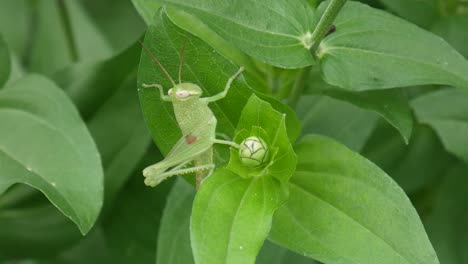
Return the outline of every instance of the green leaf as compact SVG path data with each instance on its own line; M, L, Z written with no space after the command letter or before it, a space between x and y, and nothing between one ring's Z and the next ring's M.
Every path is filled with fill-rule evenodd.
M371 135L373 130L376 125L378 118L376 114L359 108L351 104L325 96L307 96L302 96L298 104L297 113L303 125L302 136L312 133L319 134L330 137L338 141L356 151L360 151L363 147Z
M112 59L89 63L79 63L60 71L54 75L54 79L69 95L79 109L96 143L102 158L105 175L105 210L107 210L115 196L136 167L137 163L141 160L151 140L142 116L137 93L135 89L136 77L136 69L140 50L139 45L134 45Z
M152 164L156 158L162 155L153 150L154 146L147 154L134 171L132 177L119 194L110 213L103 219L102 226L107 243L112 254L117 260L112 262L125 264L130 263L149 264L153 264L157 255L156 254L157 235L160 227L162 213L172 182L167 181L156 188L149 188L142 183L141 168Z
M274 177L283 183L287 182L294 172L297 159L292 147L289 141L285 124L285 115L273 109L270 104L260 99L256 96L252 95L242 111L242 113L236 129L239 132L234 139L237 144L241 144L243 140L250 136L257 136L264 140L268 148L268 155L267 160L263 166L252 168L245 167L239 157L239 150L231 148L230 160L227 168L243 177L247 177L256 175L256 177L270 175Z
M287 249L274 244L274 243L267 241L266 240L258 256L256 263L259 264L287 264L291 263L298 264L315 264L318 263L309 258L302 256Z
M50 201L77 224L83 234L89 231L96 219L102 206L103 192L103 174L99 154L93 141L87 129L77 111L64 93L51 82L41 77L33 75L22 79L0 91L0 118L3 129L0 129L0 161L2 165L0 171L0 193L4 192L8 187L15 183L24 183L38 189L46 195Z
M440 16L439 10L441 3L437 0L380 0L389 10L395 13L401 17L422 27L427 28L431 26Z
M211 96L220 92L224 89L226 82L239 68L217 53L212 48L193 36L189 36L185 53L184 66L182 72L182 81L195 83L202 88L204 97ZM167 153L181 136L180 130L173 114L173 106L169 103L163 102L160 98L159 92L154 89L147 89L139 88L140 100L145 118L152 135L162 153ZM173 78L177 77L179 57L187 33L173 25L164 12L160 12L155 18L154 25L150 25L145 39L145 44L164 66ZM209 105L218 119L218 131L230 137L234 136L235 126L240 116L240 110L254 91L239 77L234 81L226 98ZM172 85L155 63L151 60L147 54L143 53L141 57L138 79L138 87L142 87L143 83L157 83L163 85L166 92ZM300 125L293 111L280 102L266 96L258 94L263 100L267 100L278 110L287 114L286 122L288 130L288 134L293 141L300 131ZM215 146L216 159L227 160L228 152L224 146Z
M4 87L3 86L9 78L11 69L10 68L10 55L9 50L6 43L0 34L0 88Z
M117 51L119 52L127 48L136 42L144 33L146 29L146 24L135 9L131 1L125 0L103 0L99 1L79 1L85 12L96 27L97 31L101 33L105 40L110 46L114 52Z
M245 179L225 169L217 171L204 181L195 198L192 212L191 225L191 241L195 262L204 264L217 263L254 263L257 255L270 229L273 213L286 199L279 182L274 178L267 176Z
M317 70L312 70L309 76L308 82L306 85L306 94L322 94L354 105L360 108L374 112L380 115L399 131L406 143L408 142L411 135L413 124L413 116L407 99L402 89L392 89L368 91L356 92L350 91L337 87L331 85L327 83L322 79ZM343 113L343 115L351 115L351 113ZM350 120L345 118L337 118L337 119Z
M110 56L112 52L110 45L95 26L78 2L66 2L62 5L55 1L38 1L35 5L34 11L37 16L37 20L30 51L29 63L29 67L31 71L50 75L72 63L85 60L96 60L103 59ZM69 23L65 22L69 19Z
M436 134L429 127L421 125L416 126L409 145L402 141L400 136L387 125L381 122L377 127L362 151L362 154L381 168L386 172L408 193L414 193L421 190L432 183L452 164L454 158L446 152Z
M177 179L168 197L161 221L158 235L156 261L157 264L180 264L178 263L189 264L194 263L190 241L190 218L192 209L192 205L195 195L195 188L184 180L180 179Z
M314 64L314 60L309 50L311 43L310 37L313 24L314 13L306 1L288 1L284 0L267 3L255 1L244 1L233 4L227 1L212 1L202 2L194 0L164 0L165 4L175 9L179 9L196 17L223 38L256 59L266 63L285 68L299 68Z
M436 191L433 195L435 196L433 203L434 207L432 212L425 221L429 236L433 242L434 246L438 253L441 263L448 264L463 264L468 262L468 253L466 249L468 246L468 233L466 228L466 224L468 220L468 200L466 194L468 191L468 169L466 165L459 164L446 172Z
M157 12L162 5L163 0L132 0L133 5L148 26L154 22L153 18L157 13Z
M40 205L26 208L1 208L0 211L0 244L0 254L13 258L17 258L46 257L54 255L72 245L81 239L81 235L71 221L65 217L53 206L44 201Z
M77 244L70 248L61 252L58 255L48 259L42 259L32 262L26 262L23 264L71 264L94 263L101 263L105 264L110 263L117 263L117 259L112 255L107 247L106 241L100 226L97 226Z
M399 263L423 264L439 263L436 255L428 239L417 213L401 188L376 166L364 158L332 140L321 136L307 136L295 148L299 158L298 167L290 182L290 200L276 212L270 236L277 243L305 255L326 263L394 264Z
M26 0L20 0L18 1L8 2L4 1L0 2L0 33L12 51L12 52L21 57L23 57L24 53L27 52L28 45L27 41L30 36L29 28L32 24L31 7L30 1Z
M449 16L445 16L438 21L432 26L432 31L443 38L449 43L463 55L468 59L468 45L466 45L468 39L468 35L466 34L466 30L468 27L468 15L453 15Z
M355 91L401 87L428 84L443 84L461 87L468 89L468 61L442 39L407 22L383 11L375 9L360 3L350 1L344 7L334 23L336 31L325 38L321 43L317 51L325 81L333 85Z
M468 135L468 94L466 91L452 88L436 91L419 97L412 102L418 121L431 127L436 131L447 151L468 163L468 137L465 135Z

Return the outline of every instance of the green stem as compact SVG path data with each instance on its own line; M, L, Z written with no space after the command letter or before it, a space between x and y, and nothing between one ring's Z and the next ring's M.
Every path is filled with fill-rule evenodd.
M346 2L346 0L331 0L323 15L322 15L318 24L314 30L311 36L311 44L312 42L311 50L314 51L318 48L319 44L326 35L330 27L337 16L339 12Z
M71 24L70 17L66 4L64 0L57 0L58 5L59 9L59 13L65 29L66 40L67 40L71 55L72 61L77 63L78 59L78 53L76 44Z
M294 83L292 90L292 92L289 99L288 104L291 108L295 109L298 102L303 92L305 86L305 82L311 69L311 66L302 69Z

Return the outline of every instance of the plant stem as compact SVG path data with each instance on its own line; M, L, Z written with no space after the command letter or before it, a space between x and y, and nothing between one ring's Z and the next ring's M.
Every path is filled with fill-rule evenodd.
M314 51L317 49L320 43L327 33L330 27L337 16L339 12L346 2L346 0L331 0L328 6L325 11L321 17L319 22L312 34L311 39L312 45L310 50Z
M67 40L71 56L73 62L77 62L78 60L78 53L75 40L74 37L69 14L68 9L64 0L57 0L59 11L59 13L65 29L66 40Z
M302 69L297 78L292 89L292 92L289 98L288 104L291 108L295 109L298 102L303 92L305 84L305 82L311 69L311 65Z

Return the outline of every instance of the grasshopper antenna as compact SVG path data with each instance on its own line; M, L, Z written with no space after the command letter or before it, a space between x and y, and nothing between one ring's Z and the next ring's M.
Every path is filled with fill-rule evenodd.
M160 62L148 48L144 45L140 39L138 39L138 41L147 54L151 57L154 62L158 64L161 69L174 86L176 86L176 84L175 82L167 71Z
M178 75L179 83L181 83L181 76L183 64L184 58L185 49L187 44L188 39L188 35L186 32L184 43L181 52L179 64L179 70Z

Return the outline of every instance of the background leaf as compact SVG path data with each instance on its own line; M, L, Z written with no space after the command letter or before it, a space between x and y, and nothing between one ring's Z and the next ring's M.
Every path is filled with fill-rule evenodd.
M103 176L100 158L95 145L77 111L63 92L48 80L38 76L29 76L0 91L0 118L3 129L0 129L1 171L0 193L4 192L8 187L15 183L24 183L32 186L42 191L49 199L55 205L78 225L82 233L87 233L95 221L102 205L103 185Z
M430 27L440 16L439 10L441 3L437 0L380 0L390 11L394 12L401 17L415 24L424 28Z
M468 92L452 88L436 91L417 98L412 102L417 118L421 123L426 124L434 129L445 147L448 151L468 163L468 136Z
M225 169L218 170L205 180L197 194L193 205L191 221L191 243L195 262L204 264L217 263L254 263L257 255L270 229L273 213L285 200L279 181L270 176L256 177L245 179Z
M468 15L453 15L449 16L445 16L438 21L432 26L432 31L438 35L442 37L455 48L463 55L468 59L468 46L464 44L466 44L468 40L468 36L466 33L466 28L468 28Z
M309 256L326 263L393 263L439 263L417 214L411 203L401 188L376 166L365 159L334 141L321 136L310 136L304 138L296 148L299 159L298 167L290 182L290 200L276 212L273 222L271 237L274 241L299 253Z
M181 263L188 264L195 263L192 254L192 249L190 243L190 218L192 210L192 205L195 195L195 188L184 180L182 179L177 179L168 197L161 221L160 229L158 234L157 251L156 255L157 259L156 264L176 264Z
M325 80L332 85L355 91L401 87L428 84L445 84L459 87L468 88L468 61L442 39L407 22L387 13L356 2L348 2L341 11L334 23L337 31L329 35L322 41L317 52Z
M141 169L155 162L153 161L162 155L153 148L148 151L146 156L138 165L131 176L133 176L118 195L111 211L103 220L102 225L103 232L110 251L115 259L113 263L120 263L124 264L128 263L151 264L155 263L157 240L159 230L164 206L166 202L166 198L172 185L171 181L164 182L157 188L150 188L144 185Z
M314 15L312 10L306 1L292 1L279 0L268 4L255 1L245 1L234 4L227 1L211 1L203 2L192 0L165 0L164 2L171 7L181 10L195 16L223 38L256 59L282 68L299 68L314 64L314 60L308 49L311 45L310 38Z
M9 78L11 69L10 68L10 54L7 45L1 35L0 36L0 88L2 88L5 83Z
M96 143L102 158L105 175L105 209L107 210L114 197L124 184L146 152L147 146L152 142L141 114L137 91L135 90L136 80L136 71L140 49L139 45L134 45L123 52L107 60L85 63L79 63L64 69L53 76L55 80L70 96L79 109Z
M443 146L435 133L428 127L424 125L418 125L416 126L409 144L405 144L401 139L399 135L388 126L381 122L377 127L363 149L362 154L381 168L397 182L407 193L412 194L423 191L424 188L433 184L438 181L440 175L452 165L454 158L445 151Z
M0 208L0 253L10 258L14 258L18 259L22 258L41 257L49 257L79 241L82 237L74 224L65 217L53 206L47 201L43 201L42 197L34 196L38 200L42 200L41 204L33 207L19 208Z
M157 13L159 9L162 5L163 0L132 0L133 5L140 15L144 20L147 25L149 25L153 23L154 19L153 20L154 17Z
M325 96L312 96L308 95L301 98L297 107L297 113L303 125L302 136L312 133L319 134L333 138L352 149L359 152L365 145L378 121L378 116L371 112L359 108L351 104Z
M60 6L60 1L38 1L33 7L35 28L28 61L28 66L31 71L44 74L49 75L73 62L88 60L88 61L102 59L111 56L112 50L109 44L98 29L93 24L78 2L65 2ZM67 17L69 21L69 25L64 21Z
M398 130L406 142L408 142L411 135L413 124L413 116L407 99L402 89L396 89L376 90L356 92L350 91L330 85L323 80L318 71L314 69L309 75L305 90L305 94L319 95L323 95L352 104L362 109L377 113ZM354 119L350 116L351 119L338 118L334 119L329 118L330 122L342 119L346 120L350 120ZM342 113L345 115L351 115L351 113ZM352 111L350 107L346 107L351 111ZM367 114L368 117L373 115Z
M468 233L466 229L466 224L468 220L467 199L466 194L468 190L468 168L464 164L460 164L447 171L445 177L441 180L435 193L433 193L434 206L433 211L426 220L425 222L428 233L438 253L441 263L448 264L458 264L467 263L468 259L468 254L465 249L468 247Z

